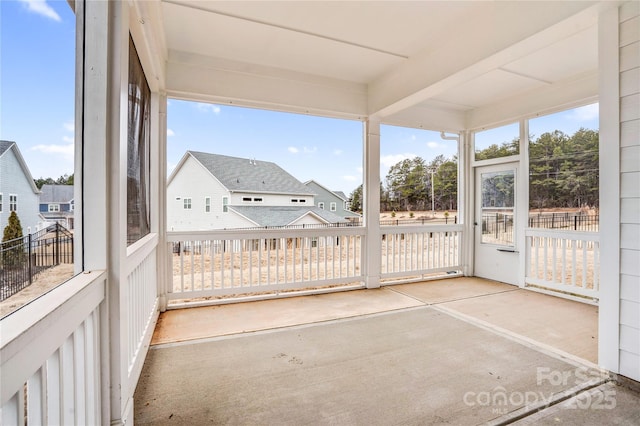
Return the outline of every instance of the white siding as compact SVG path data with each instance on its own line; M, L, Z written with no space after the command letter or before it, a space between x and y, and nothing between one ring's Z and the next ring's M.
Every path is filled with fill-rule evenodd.
M638 2L627 2L620 9L620 25L619 29L620 53L620 201L620 300L620 360L619 373L635 380L640 380L640 226L640 60L640 10Z
M299 220L297 220L290 224L291 225L309 225L322 224L326 223L326 222L319 220L316 216L309 214L302 216Z
M3 202L2 211L0 214L0 232L7 226L10 213L9 206L9 194L15 194L18 196L18 207L16 212L20 220L25 236L30 228L32 233L36 231L39 220L39 196L35 193L28 178L25 174L12 148L6 151L0 158L0 191L3 195Z
M314 197L311 195L301 196L295 195L273 194L258 193L238 192L234 192L231 196L230 204L240 206L250 206L254 205L259 206L314 206ZM262 202L247 201L243 201L244 197L249 198L262 198ZM292 199L296 199L299 202L291 202ZM299 200L305 200L305 202L300 202Z
M196 161L192 158L188 157L168 186L167 191L167 222L168 230L182 231L193 230L219 229L225 227L225 217L231 213L223 213L222 198L231 196L217 180ZM211 212L205 212L205 197L211 197ZM191 198L191 210L184 210L184 198Z

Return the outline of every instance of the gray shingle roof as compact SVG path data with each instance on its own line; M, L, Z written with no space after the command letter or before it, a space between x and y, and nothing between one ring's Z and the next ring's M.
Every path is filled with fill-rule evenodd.
M333 191L334 193L344 200L348 200L348 198L344 192L342 191Z
M14 143L15 142L4 140L0 140L0 155L4 154L4 152L8 150Z
M71 201L74 197L74 185L54 185L46 184L41 187L40 203L67 203Z
M276 164L271 162L254 160L193 151L187 151L216 177L228 190L239 192L264 192L284 194L306 195L313 194L307 187Z
M310 212L315 214L330 223L346 222L345 219L331 212L314 207L276 206L229 206L229 208L237 212L255 222L260 226L269 226L271 227L288 225L297 219Z

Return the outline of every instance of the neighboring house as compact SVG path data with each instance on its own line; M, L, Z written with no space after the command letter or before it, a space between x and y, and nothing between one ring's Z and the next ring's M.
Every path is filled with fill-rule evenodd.
M41 187L40 202L40 214L46 222L58 223L69 229L74 229L74 185L66 185L46 184Z
M358 220L362 217L358 214L349 210L349 201L347 196L341 191L332 191L312 179L303 184L315 193L315 203L317 207L326 211L329 211L339 216L349 220Z
M284 170L275 163L192 151L187 151L169 177L167 185L167 229L176 231L243 228L325 224L345 222L342 217L316 207L313 191Z
M0 233L7 226L10 213L15 210L21 222L23 234L33 233L37 230L40 219L38 208L39 191L25 162L15 142L0 140Z

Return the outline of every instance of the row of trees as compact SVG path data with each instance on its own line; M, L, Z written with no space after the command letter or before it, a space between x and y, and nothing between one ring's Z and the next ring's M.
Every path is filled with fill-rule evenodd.
M41 189L43 185L47 184L51 185L55 184L62 185L74 185L74 174L68 175L64 175L55 180L50 177L45 179L41 177L37 179L33 179L38 189Z
M537 138L531 135L529 147L529 197L531 209L554 208L597 207L599 198L599 157L598 152L599 134L596 130L580 129L572 135L568 135L559 130L544 133ZM441 155L428 162L419 157L404 160L392 166L380 187L380 211L395 211L430 210L433 202L436 210L457 210L457 157L448 158ZM518 154L519 141L516 139L511 141L492 145L475 153L476 160L482 160L503 157ZM351 210L362 212L362 184L351 193Z
M449 158L440 155L429 162L420 157L416 157L400 161L391 167L385 178L385 183L380 185L380 211L412 211L431 210L433 204L436 210L457 210L457 157ZM362 212L362 184L351 193L350 200L351 210Z

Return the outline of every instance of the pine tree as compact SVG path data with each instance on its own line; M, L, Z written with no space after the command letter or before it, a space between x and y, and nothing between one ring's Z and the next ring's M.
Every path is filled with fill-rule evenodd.
M12 267L19 266L25 259L25 253L22 239L23 235L22 228L19 218L15 211L12 211L8 219L8 225L4 228L2 250L2 259L3 267Z

